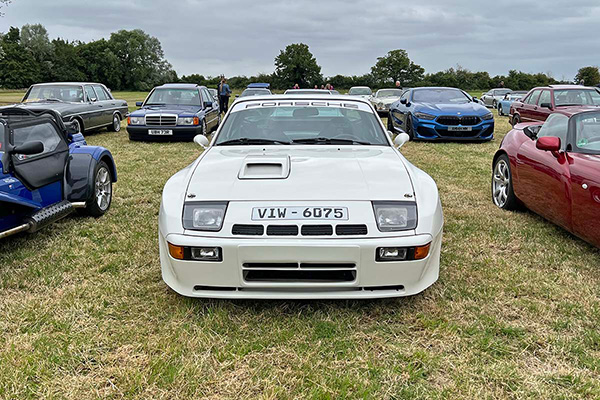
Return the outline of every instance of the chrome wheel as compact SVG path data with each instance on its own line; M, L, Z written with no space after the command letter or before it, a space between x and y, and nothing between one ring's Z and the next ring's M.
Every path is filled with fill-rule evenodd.
M119 132L121 128L121 120L118 114L115 114L113 118L113 129L115 132Z
M98 170L96 174L95 185L95 192L96 202L99 209L103 211L106 211L110 205L111 201L112 191L111 179L110 174L107 168L102 165Z
M510 171L509 167L507 163L504 159L500 159L496 164L493 175L493 201L498 207L502 208L506 205L508 198L510 186Z
M71 121L72 124L78 133L82 133L81 126L79 120L75 119Z

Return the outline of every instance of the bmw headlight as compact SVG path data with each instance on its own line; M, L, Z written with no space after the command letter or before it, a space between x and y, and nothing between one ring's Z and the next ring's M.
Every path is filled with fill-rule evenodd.
M413 115L419 119L426 120L434 120L436 117L433 115L421 112L417 112Z
M128 124L131 125L144 125L145 123L145 117L143 116L130 116L128 120Z
M222 227L225 214L227 207L227 202L189 202L184 205L183 220L184 229L204 231L219 231Z
M493 114L490 112L486 114L481 117L482 120L492 120L493 118Z
M183 117L179 116L177 124L180 125L198 125L199 123L199 119L200 118L191 116L192 117Z
M417 225L417 207L415 202L388 201L390 202L373 202L373 206L376 220L379 230L383 232L396 231L401 231L415 229Z

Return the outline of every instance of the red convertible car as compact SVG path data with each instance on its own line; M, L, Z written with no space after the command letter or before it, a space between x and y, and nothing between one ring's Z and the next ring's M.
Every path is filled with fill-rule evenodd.
M514 209L522 205L596 246L600 248L600 109L592 110L571 110L571 112L552 113L544 123L522 123L517 125L506 135L493 159L492 188L492 199L497 206L504 209Z
M551 85L544 87L537 87L531 90L522 100L513 102L510 107L509 116L510 120L513 125L523 122L537 121L542 122L546 120L552 113L566 109L588 107L596 107L600 106L600 88L588 87L577 85Z

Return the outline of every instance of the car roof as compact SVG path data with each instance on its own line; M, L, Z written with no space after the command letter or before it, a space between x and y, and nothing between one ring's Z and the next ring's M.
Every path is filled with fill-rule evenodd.
M323 94L327 94L327 93L331 94L331 91L326 89L287 89L284 94L292 94L296 93L303 94L314 94L318 95L322 93Z
M100 85L105 86L104 84L95 82L45 82L43 83L37 83L32 85L32 86L53 85Z
M262 83L256 82L258 83L251 83L247 85L247 88L261 88L268 89L270 88L270 84L268 83Z
M405 89L409 90L422 90L426 89L431 90L446 89L450 89L462 91L464 90L458 88L452 87L433 86L429 86L428 87L424 87L408 88Z
M358 102L370 105L371 103L367 100L360 97L356 97L344 95L326 94L274 94L276 95L255 96L240 98L236 99L236 103L242 102L269 101L294 100L292 101L305 100L309 100L333 102Z
M358 88L365 88L370 89L370 87L368 86L353 86L349 89Z
M570 84L559 84L555 85L552 85L544 86L536 88L534 89L543 88L549 88L547 87L554 89L592 89L596 90L598 88L580 85Z
M183 89L187 89L202 88L206 86L204 86L196 84L184 83L168 83L161 85L154 88L168 88Z

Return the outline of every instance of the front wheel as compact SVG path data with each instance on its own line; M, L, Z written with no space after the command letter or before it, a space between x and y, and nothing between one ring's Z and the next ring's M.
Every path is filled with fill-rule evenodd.
M492 105L493 108L497 108L497 101L495 100L493 100Z
M521 122L521 118L520 118L519 114L514 114L513 117L512 121L512 125L514 126L520 123Z
M500 103L497 107L498 114L501 116L505 115L503 113L503 112L501 104Z
M119 132L121 129L121 118L119 114L115 114L113 117L113 120L111 124L108 128L109 130L115 132Z
M96 165L94 173L93 192L91 197L88 201L85 210L88 215L95 217L99 217L105 214L110 207L112 200L112 177L107 164L103 160Z
M494 165L491 185L492 197L494 204L500 208L507 210L513 210L517 208L518 200L513 190L512 175L508 156L504 154L498 157Z
M414 130L412 120L412 115L409 113L406 118L406 132L409 136L411 141L412 140L414 139Z

